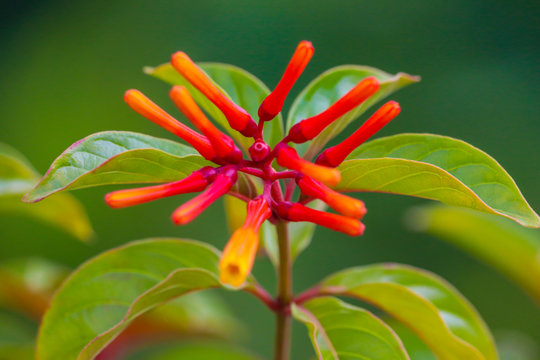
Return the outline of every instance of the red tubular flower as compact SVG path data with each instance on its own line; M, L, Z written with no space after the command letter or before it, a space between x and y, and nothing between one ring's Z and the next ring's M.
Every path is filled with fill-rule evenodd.
M378 80L373 77L368 77L360 82L345 95L323 112L317 115L301 121L293 126L290 130L287 139L296 143L302 143L315 137L319 134L329 125L334 121L359 105L376 92L380 86Z
M185 87L179 86L174 86L169 93L171 98L175 104L184 115L207 137L214 149L218 157L235 162L239 161L242 157L242 153L235 145L233 140L216 128L204 114L195 102Z
M296 181L301 191L306 195L314 197L323 201L329 205L333 209L346 216L360 219L365 215L366 211L365 205L362 201L355 199L337 192L329 188L308 176L299 176Z
M315 210L298 203L291 203L283 202L278 205L277 211L279 216L290 221L308 221L352 236L357 236L362 235L365 227L359 220L352 218Z
M196 171L182 180L166 184L152 186L140 188L122 190L111 192L105 196L105 200L108 205L113 208L121 208L136 205L166 197L182 194L201 191L205 189L208 184L207 178L202 171Z
M172 213L172 219L175 224L182 225L189 223L194 219L216 200L230 191L237 178L237 171L233 168L230 167L224 168L222 172L218 174L213 182L204 192L182 205Z
M224 249L219 265L220 275L220 281L234 287L238 287L242 285L251 271L257 251L259 240L259 229L263 222L272 215L268 202L262 198L258 198L247 203L247 216L244 225L235 231Z
M257 130L257 125L247 111L237 105L220 91L216 86L200 68L195 65L189 57L183 52L178 52L172 55L171 62L172 66L185 78L219 108L223 113L232 128L249 137L255 134Z
M204 157L209 160L212 160L216 155L214 150L208 139L204 136L199 134L175 119L137 90L132 89L125 92L124 98L125 102L134 110L141 115L172 133L180 137L191 145Z
M322 182L330 186L337 185L341 179L340 172L336 169L331 168L314 164L299 157L296 150L286 145L277 149L277 160L278 164L292 170L298 171Z
M351 152L386 125L400 113L400 107L398 103L394 101L390 101L384 105L377 111L357 130L349 137L338 145L331 147L326 150L317 158L316 163L322 165L336 167L340 165Z
M260 106L258 111L259 119L262 121L268 121L274 118L281 110L286 97L294 84L309 62L314 53L314 49L311 42L307 41L302 41L298 46L285 71L281 79L275 89L264 100Z

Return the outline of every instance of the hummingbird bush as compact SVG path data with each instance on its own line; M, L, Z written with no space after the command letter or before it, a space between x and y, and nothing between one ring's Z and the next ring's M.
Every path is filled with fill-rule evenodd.
M105 203L114 208L133 206L175 195L193 193L193 198L170 211L173 224L188 224L220 198L224 198L233 232L222 252L203 242L183 239L159 238L136 241L106 252L80 266L59 288L45 313L38 335L36 359L92 359L107 354L127 327L150 310L183 295L215 287L254 295L276 316L275 360L289 359L292 320L305 324L318 359L414 359L388 324L369 310L341 298L357 298L378 308L413 331L439 359L497 360L497 352L490 331L472 305L453 287L435 274L409 266L391 263L364 265L332 274L297 295L292 290L294 258L308 246L316 224L354 237L364 234L366 205L351 192L382 192L415 196L502 216L528 227L540 227L540 221L505 170L484 152L460 140L429 134L403 134L367 141L400 114L401 106L391 99L372 112L373 106L399 89L420 79L404 73L392 75L371 67L350 65L330 69L311 82L295 99L285 121L282 117L285 100L315 52L311 42L301 41L272 92L261 81L240 68L218 63L195 63L183 51L173 54L169 63L144 71L172 85L169 97L187 121L179 121L139 91L128 89L123 98L132 110L180 138L182 143L126 131L108 131L91 135L69 146L53 163L38 185L24 196L25 202L37 202L57 192L100 185L146 183L155 185L117 190L105 195ZM276 291L262 287L251 273L259 253L270 258L276 269ZM230 349L194 348L202 358L254 358L250 355L231 355ZM327 144L343 131L342 141ZM368 111L366 121L358 119Z

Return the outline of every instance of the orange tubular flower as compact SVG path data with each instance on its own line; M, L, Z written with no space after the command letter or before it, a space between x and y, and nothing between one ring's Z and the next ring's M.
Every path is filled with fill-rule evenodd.
M298 203L291 203L283 202L279 204L277 211L280 217L290 221L308 221L352 236L358 236L363 234L365 227L359 220L339 215L328 213L312 209Z
M302 41L298 46L285 71L280 81L274 90L263 101L259 108L258 114L261 121L268 121L274 118L281 110L286 97L294 84L305 68L313 55L314 51L312 43L308 41Z
M185 203L173 212L172 219L175 224L182 225L189 223L194 219L216 200L230 191L237 178L237 173L235 169L231 168L225 168L225 170L216 176L215 180L213 182L205 191L189 201Z
M247 216L244 225L235 231L226 246L223 253L219 264L220 276L220 281L234 287L238 287L242 285L251 271L256 254L259 242L259 229L263 222L272 215L268 202L262 198L258 198L247 203Z
M207 138L179 122L137 90L132 89L125 92L124 98L125 102L134 110L141 115L172 133L180 137L191 145L204 157L209 160L212 160L215 156L215 152Z
M220 91L216 86L200 68L183 52L178 52L172 55L171 62L172 66L185 78L219 108L223 113L232 128L249 137L255 134L257 130L257 125L247 111L237 105Z
M345 95L332 105L328 109L317 115L301 121L293 126L290 130L287 139L295 143L302 143L315 137L323 131L326 127L339 118L359 105L376 92L380 86L378 80L373 77L368 77L360 82Z
M314 197L323 201L329 205L333 209L346 216L360 219L365 215L366 211L365 205L362 201L355 199L337 192L327 187L321 183L307 176L298 176L296 181L301 191L306 195Z
M314 164L299 157L296 150L288 146L282 146L277 151L277 160L278 164L292 170L298 171L322 182L330 186L334 186L338 184L341 179L340 172L336 169L331 168Z
M390 101L384 105L377 111L357 130L349 137L339 144L326 150L317 158L316 163L322 165L336 167L340 165L351 152L386 125L400 113L400 107L398 103L394 101Z
M121 208L136 205L166 197L182 194L201 191L205 189L208 184L207 178L202 171L196 171L189 176L179 181L166 184L140 188L121 190L109 193L105 196L105 200L108 205L113 208Z
M234 162L239 161L242 157L242 153L235 145L232 139L216 128L204 114L195 102L185 87L179 86L174 86L169 93L171 98L175 104L184 115L206 136L212 145L218 157L230 160Z

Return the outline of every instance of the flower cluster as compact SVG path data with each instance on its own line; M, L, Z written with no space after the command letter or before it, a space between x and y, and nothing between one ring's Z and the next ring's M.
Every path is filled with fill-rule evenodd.
M220 197L230 192L241 172L260 178L265 186L262 193L253 198L244 198L247 202L247 215L244 225L234 232L224 251L219 265L221 281L235 287L241 286L251 271L259 242L259 229L264 221L309 221L352 236L363 234L364 226L360 221L366 212L363 202L331 190L342 179L337 168L353 150L399 114L400 108L396 102L391 101L385 104L346 140L323 151L314 162L303 159L290 144L300 144L314 138L333 122L359 105L379 90L380 84L376 78L368 77L362 80L340 99L320 114L303 120L294 125L283 139L272 149L263 139L263 130L265 122L272 121L281 111L285 98L313 55L314 50L311 42L301 41L277 86L263 101L258 112L258 122L254 121L249 113L229 99L195 63L183 51L172 55L171 64L180 74L211 101L223 114L232 128L253 141L247 159L230 137L214 126L195 102L185 87L175 85L170 92L170 97L178 108L200 133L181 123L136 90L128 90L123 98L131 108L148 119L183 139L199 152L203 157L217 165L201 168L182 180L167 184L111 192L106 197L106 203L115 208L135 205L164 197L195 192L203 192L173 211L172 219L175 224L185 224L190 222ZM319 211L306 206L312 199L320 199L339 214ZM295 184L302 194L297 202L292 201ZM287 192L282 192L282 183L287 186ZM276 162L282 168L276 169L272 166Z

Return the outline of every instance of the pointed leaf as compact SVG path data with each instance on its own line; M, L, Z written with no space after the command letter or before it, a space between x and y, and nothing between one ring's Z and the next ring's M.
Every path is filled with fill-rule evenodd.
M539 230L526 229L506 219L463 209L444 206L428 206L414 210L408 220L410 227L420 231L424 231L448 241L491 265L515 281L533 296L540 303L540 234Z
M321 113L343 96L365 77L374 76L379 80L381 85L379 91L362 104L335 121L329 126L309 144L309 150L305 153L310 158L323 148L325 144L344 130L347 125L354 121L373 105L405 86L418 82L421 78L403 73L393 75L371 67L354 65L343 65L327 70L311 82L299 95L295 100L290 110L287 120L287 131L294 125L304 119ZM302 154L308 146L304 144L297 147Z
M255 121L258 119L258 110L259 106L270 91L260 80L253 75L242 69L231 65L218 63L197 63L224 93L238 105L250 113ZM220 110L186 80L168 63L155 68L145 67L145 72L166 82L173 85L181 85L186 87L200 106L216 121L227 130L236 141L246 150L253 141L245 137L230 127L226 119ZM275 119L265 124L266 128L264 132L264 140L272 146L276 144L283 138L283 121L280 114Z
M24 156L8 145L0 143L0 214L29 216L37 220L56 227L81 240L88 240L93 233L88 217L83 207L75 198L68 194L62 194L37 205L30 205L22 202L23 194L32 189L41 178Z
M425 342L440 360L494 360L498 359L493 339L487 327L475 309L449 284L439 277L426 271L403 265L393 264L380 264L348 269L333 275L322 282L319 290L324 294L352 296L378 307L406 325Z
M353 360L357 359L374 360L386 360L409 359L401 341L393 331L386 324L369 312L358 307L350 305L332 297L324 297L311 300L300 306L292 305L292 315L299 321L305 323L308 328L310 337L319 359L324 360Z
M152 239L132 243L104 253L82 265L63 285L55 295L41 325L37 346L37 360L56 359L91 359L126 328L130 322L149 310L171 299L194 291L221 286L218 277L219 252L208 245L192 241L173 239Z
M337 188L343 191L369 191L386 192L420 197L440 201L446 204L464 207L499 215L512 219L523 225L531 227L540 227L540 218L527 203L514 181L496 161L484 152L462 141L443 136L427 134L402 134L371 141L359 147L339 167L343 178Z
M55 160L36 188L26 194L24 200L28 202L38 201L61 190L72 190L94 186L114 184L149 183L154 183L174 181L187 177L193 171L210 164L200 156L190 147L168 140L131 132L109 131L91 135L73 144Z

